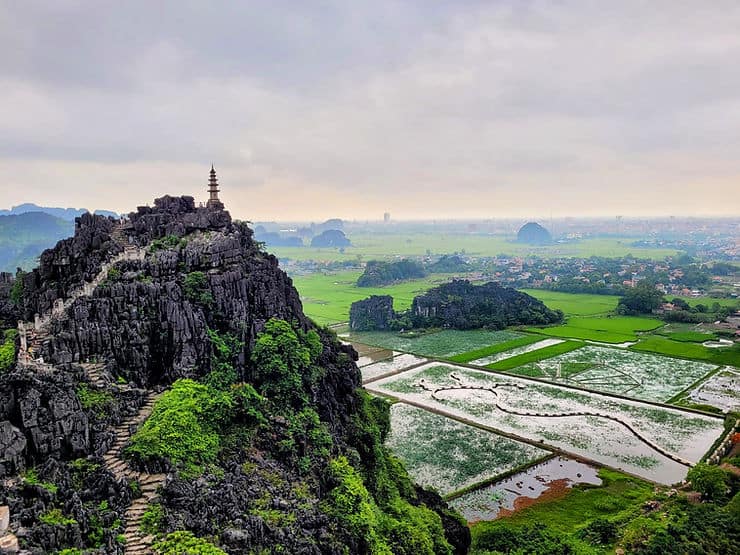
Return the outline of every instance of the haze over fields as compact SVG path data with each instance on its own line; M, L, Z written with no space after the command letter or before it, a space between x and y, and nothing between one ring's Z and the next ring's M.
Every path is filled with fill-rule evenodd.
M3 176L3 207L28 201L58 206L93 206L126 211L164 192L200 196L210 163L215 163L223 183L223 199L235 216L254 220L380 217L387 209L396 218L451 217L530 217L534 215L734 215L739 214L740 148L740 4L731 1L695 2L423 2L328 3L260 2L157 3L7 2L0 8L0 170Z

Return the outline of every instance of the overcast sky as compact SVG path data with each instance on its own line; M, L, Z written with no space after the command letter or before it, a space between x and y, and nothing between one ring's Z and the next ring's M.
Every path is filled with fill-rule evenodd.
M128 211L163 194L189 194L203 200L211 161L217 166L226 205L240 219L317 220L329 217L379 219L387 209L396 218L443 217L515 217L579 215L740 215L740 1L617 1L383 1L142 1L0 0L0 208L23 202Z

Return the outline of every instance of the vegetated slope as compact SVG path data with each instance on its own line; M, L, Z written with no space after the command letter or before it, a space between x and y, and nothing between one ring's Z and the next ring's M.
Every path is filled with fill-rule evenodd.
M70 235L74 229L74 223L42 212L29 212L16 215L10 215L0 216L0 271L13 272L19 267L25 270L32 268L36 263L36 259L44 249L51 247L62 238Z
M156 535L155 552L182 552L187 543L194 553L284 552L289 553L466 553L470 532L436 494L414 487L402 466L382 446L389 427L388 405L362 391L353 348L341 345L330 332L317 328L304 316L298 294L273 257L260 250L246 224L231 221L227 212L196 209L192 197L164 198L130 216L131 226L122 231L113 220L87 215L77 220L76 235L42 254L40 267L23 277L16 317L30 319L99 274L104 263L133 245L137 255L108 269L105 280L90 294L80 296L50 326L49 338L37 345L44 364L14 366L0 373L0 477L17 477L0 494L0 503L11 507L11 531L26 528L21 544L44 553L66 548L96 548L108 553L123 553L126 509L144 486L116 474L102 455L117 443L112 427L138 411L155 386L164 390L151 415L120 453L129 466L152 475L165 473L159 501L148 508L142 519L144 533Z

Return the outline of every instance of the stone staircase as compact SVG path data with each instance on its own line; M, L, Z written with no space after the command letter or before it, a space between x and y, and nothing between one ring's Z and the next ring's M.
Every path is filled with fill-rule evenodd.
M108 385L108 381L101 373L106 369L106 363L81 363L80 365L83 369L87 378L88 378L93 385L99 388L104 388Z
M124 260L143 260L146 255L146 250L130 243L124 231L127 227L122 223L111 232L111 237L123 250L102 265L100 270L92 281L84 283L79 287L70 291L66 298L56 300L52 309L41 315L36 315L34 322L19 322L18 330L21 335L21 351L19 355L19 363L23 365L34 366L44 365L43 360L39 360L39 356L42 351L44 342L52 339L49 332L52 321L63 318L66 311L74 301L83 296L91 296L95 289L105 281L111 268L117 263Z
M125 553L132 555L152 554L150 547L154 537L143 534L140 529L142 517L148 506L158 495L158 490L166 478L166 474L151 474L135 471L121 456L121 451L133 434L150 415L156 401L162 393L149 394L137 414L130 416L114 429L116 438L110 449L103 456L106 467L119 479L139 481L141 496L133 500L125 515L125 528L124 535L126 539Z

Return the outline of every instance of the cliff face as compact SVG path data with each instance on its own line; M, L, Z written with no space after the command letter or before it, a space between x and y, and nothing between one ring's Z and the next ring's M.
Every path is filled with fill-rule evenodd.
M0 491L0 503L11 506L11 529L31 553L48 553L64 547L95 548L105 553L148 552L137 530L144 509L158 498L157 534L185 529L209 539L230 554L273 548L295 553L373 552L405 517L382 517L375 531L349 529L351 520L336 512L337 492L350 478L341 473L345 459L359 471L368 489L366 502L382 515L392 501L410 515L430 509L430 531L442 517L449 543L439 539L430 553L466 552L470 535L436 495L407 488L408 479L382 448L388 411L385 403L371 402L359 391L360 377L353 348L339 344L331 333L317 329L303 314L299 296L273 256L261 252L246 224L232 221L227 211L196 208L192 197L164 197L130 215L125 223L88 213L77 220L75 236L42 253L40 267L22 277L22 297L16 306L7 299L14 284L7 276L2 282L0 304L13 317L36 323L37 330L24 334L29 347L15 366L0 374L0 477L6 478ZM167 420L152 395L187 377L211 385L213 376L232 376L218 386L204 385L213 397L224 396L227 417L213 431L223 444L216 461L195 478L166 455L149 462L124 461L128 438L154 406L153 419ZM289 331L310 344L311 360L297 386L299 402L282 402L254 351L269 322L287 322ZM225 363L223 339L233 346ZM244 384L260 391L244 398ZM324 475L331 459L338 474ZM277 358L274 372L281 372L284 364ZM259 411L244 399L258 399ZM311 430L316 437L300 439Z

